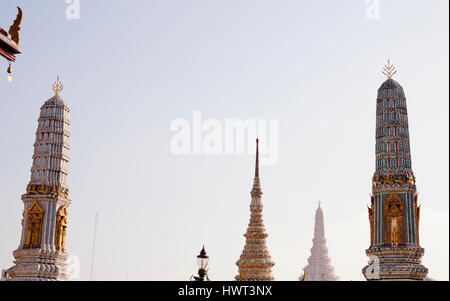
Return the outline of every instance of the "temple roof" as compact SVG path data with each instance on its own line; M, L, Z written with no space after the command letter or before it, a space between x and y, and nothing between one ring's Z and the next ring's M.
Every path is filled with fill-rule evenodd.
M61 97L60 95L55 95L49 99L45 102L45 105L51 105L62 106L67 107L67 105Z
M399 83L391 78L390 78L385 81L382 84L378 90L378 95L381 96L382 96L382 91L388 89L397 89L399 97L400 96L405 96L403 88Z
M391 78L389 79L388 79L381 85L379 89L383 89L396 88L402 89L402 86L396 81Z
M0 55L10 61L15 61L16 57L16 54L20 54L20 52L16 43L9 38L8 36L4 34L4 30L3 29L0 33Z

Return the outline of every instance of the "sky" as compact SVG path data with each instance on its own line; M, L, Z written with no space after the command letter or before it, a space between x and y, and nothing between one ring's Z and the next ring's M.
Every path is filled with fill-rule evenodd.
M398 70L395 78L403 87L407 97L413 169L416 177L421 207L421 244L425 249L423 263L429 270L429 277L438 280L449 280L449 14L449 2L445 0L379 0L379 16L367 12L369 5L365 0L321 1L285 0L174 0L130 1L80 0L79 18L69 19L66 12L69 5L62 0L30 1L5 0L0 11L0 26L9 29L20 5L23 11L20 48L22 52L13 65L13 82L6 80L7 61L0 62L0 99L2 106L0 113L0 268L9 268L13 262L12 252L19 244L23 204L21 199L29 180L35 134L40 106L53 95L51 87L58 74L65 87L61 95L71 109L71 145L68 183L70 188L69 228L66 241L68 252L80 258L80 280L145 280L186 280L197 271L196 257L204 243L210 259L209 275L212 280L233 280L238 271L235 263L240 256L249 219L250 192L254 170L254 154L175 155L170 146L174 133L169 129L173 120L184 119L193 124L193 111L200 111L204 119L213 119L223 124L225 119L278 120L277 140L278 160L273 164L262 165L260 170L268 248L275 263L273 274L277 280L298 280L307 261L312 243L315 210L320 199L324 213L327 244L332 264L341 280L363 280L361 270L368 260L364 252L369 246L369 225L366 207L370 204L371 178L375 170L375 115L377 90L385 79L381 72L389 57ZM93 270L91 274L95 221L98 216Z

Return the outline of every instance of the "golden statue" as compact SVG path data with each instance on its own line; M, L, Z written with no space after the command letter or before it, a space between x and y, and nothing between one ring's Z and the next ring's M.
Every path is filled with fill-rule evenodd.
M384 204L385 220L385 243L396 247L399 243L404 243L404 225L403 216L404 208L403 201L396 193L392 193L387 199Z
M27 210L27 232L25 242L25 247L30 249L40 247L42 221L44 212L44 211L36 201Z
M384 180L385 183L388 184L394 184L394 183L391 178L392 178L392 175L387 175Z
M412 185L416 184L415 183L415 180L413 175L410 173L408 175L408 183Z
M52 185L50 189L50 195L57 196L57 189L56 185Z
M19 6L18 8L17 6L18 12L17 17L11 26L8 32L10 34L11 38L17 45L18 47L20 40L19 32L20 30L20 26L22 19L22 11Z
M38 193L44 195L47 193L46 188L46 186L45 185L41 185L40 184Z
M402 176L399 175L395 181L395 182L399 184L403 184L403 181Z
M65 239L67 228L67 217L68 215L66 206L63 206L58 210L56 218L56 223L55 242L55 246L57 250L62 250L60 251L65 252Z
M377 175L375 178L375 184L377 185L381 185L382 184L380 175Z
M393 246L397 246L397 245L398 237L397 239L398 234L397 221L397 217L393 217L391 223L391 245Z
M35 186L31 185L30 185L29 189L27 191L28 194L31 194L36 195L37 193L36 188L35 190Z

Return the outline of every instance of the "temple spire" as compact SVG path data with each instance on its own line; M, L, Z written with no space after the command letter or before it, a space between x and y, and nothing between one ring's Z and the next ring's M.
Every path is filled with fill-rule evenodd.
M262 191L260 183L259 172L259 139L256 139L256 149L255 170L255 174L253 186L251 193L252 197L252 204L257 204L261 203L261 199Z
M316 211L314 231L313 246L311 249L311 255L308 260L308 265L304 269L304 276L299 279L303 279L307 281L333 281L338 280L334 273L334 268L331 264L330 259L328 256L328 250L326 244L325 234L324 227L324 221L323 212L319 200L319 205Z
M54 91L55 95L59 95L59 94L63 89L64 87L61 81L60 80L59 76L57 76L57 80L58 81L54 82L52 89Z
M66 234L68 230L68 208L71 203L67 181L68 173L70 142L69 144L70 130L69 108L61 97L56 95L63 89L58 79L54 89L55 95L49 99L41 106L35 138L33 158L29 183L26 188L26 193L22 195L23 207L22 231L18 249L13 252L14 260L14 266L7 270L9 280L66 280L72 277L70 269L67 269L67 259L69 255L66 249Z
M256 154L255 171L255 178L259 178L259 140L257 137L256 142Z
M420 212L418 208L417 188L411 162L411 156L407 104L405 92L399 83L390 78L397 72L389 59L383 73L389 78L378 89L376 102L375 153L375 170L372 180L372 194L368 211L370 230L370 246L366 251L371 263L363 268L363 273L367 280L424 280L429 270L421 264L421 259L424 254L424 249L420 246L419 237L419 228ZM374 258L378 258L374 269Z
M246 238L246 242L240 258L236 263L239 269L238 274L235 279L239 281L270 281L274 280L271 269L274 265L266 245L267 234L264 225L262 213L263 209L263 205L261 199L262 193L259 176L259 139L256 140L257 148L256 153L255 176L251 192L250 215L250 221L248 225L247 231L244 235Z

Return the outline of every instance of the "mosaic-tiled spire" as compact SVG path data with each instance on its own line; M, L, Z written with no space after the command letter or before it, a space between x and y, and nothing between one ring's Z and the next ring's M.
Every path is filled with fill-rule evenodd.
M259 140L257 139L255 171L255 176L251 192L250 217L250 222L247 231L244 235L246 238L246 242L240 258L236 263L239 269L239 274L234 278L239 281L273 281L274 279L271 269L274 265L266 245L266 239L268 235L266 233L262 217L263 205L261 200L262 192L260 184L259 171Z
M371 205L369 209L370 235L370 248L365 252L371 257L369 266L364 268L363 272L367 279L393 280L397 279L424 280L428 270L420 264L424 251L419 244L419 225L420 209L418 205L415 177L412 171L406 98L403 87L391 77L397 72L389 60L384 73L389 78L378 88L376 126L376 161L375 172L373 177ZM378 265L379 272L375 273L373 268Z
M308 260L308 265L304 269L304 275L300 277L300 280L309 281L335 281L339 278L335 277L334 268L331 264L330 258L328 256L328 250L326 244L325 234L324 227L324 220L322 208L321 208L320 203L318 209L316 210L314 231L313 246L311 249L311 255Z
M63 88L59 78L53 88L55 95L44 103L40 113L34 146L33 162L31 170L31 178L25 193L22 197L24 207L22 225L22 233L19 248L13 252L15 259L15 265L7 271L11 280L63 280L68 278L65 268L65 262L68 255L65 249L65 240L67 228L67 218L69 205L67 180L70 144L69 146L69 109L59 94Z

